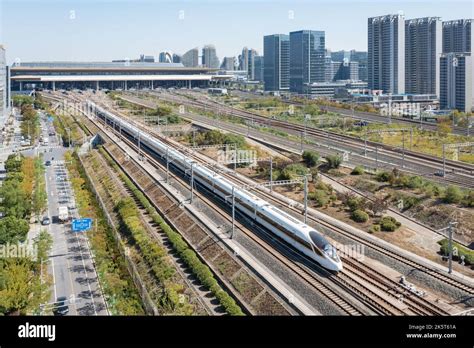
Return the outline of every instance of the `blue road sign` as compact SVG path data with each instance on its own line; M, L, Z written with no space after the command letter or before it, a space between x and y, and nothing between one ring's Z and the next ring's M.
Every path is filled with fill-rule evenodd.
M89 230L92 226L92 219L90 218L84 218L80 219L73 219L72 222L72 231L78 232L83 231Z

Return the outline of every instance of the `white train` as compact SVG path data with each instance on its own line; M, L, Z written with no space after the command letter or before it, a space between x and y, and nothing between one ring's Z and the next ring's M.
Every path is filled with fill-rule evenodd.
M343 266L335 247L328 242L323 236L310 226L299 221L290 215L251 193L236 186L234 190L235 207L249 218L259 223L263 226L299 251L325 268L332 271L341 271ZM122 133L126 133L131 137L137 138L139 133L140 143L146 146L157 155L164 159L168 156L173 165L182 171L189 170L193 165L194 180L218 196L223 200L228 202L232 191L233 184L228 180L217 173L197 163L180 152L170 147L153 137L145 133L132 124L114 115L93 103L88 102L88 107L96 113L99 117L104 118L111 124L121 128Z

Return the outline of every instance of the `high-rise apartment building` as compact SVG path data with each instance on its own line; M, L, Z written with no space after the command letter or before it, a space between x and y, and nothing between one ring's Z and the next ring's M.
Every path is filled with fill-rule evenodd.
M442 23L440 17L427 17L408 20L405 21L405 92L412 94L435 94L439 96L439 59L442 48Z
M202 52L202 65L205 67L209 68L218 69L219 67L219 60L216 53L216 49L214 45L207 45L203 47Z
M303 93L303 88L305 84L310 84L316 82L325 82L325 31L301 30L290 33L290 91L298 93Z
M199 65L199 51L197 47L186 52L182 57L182 64L186 67L198 67Z
M460 19L458 20L446 21L442 23L443 39L442 49L443 53L458 52L472 52L473 29L472 24L472 19Z
M264 36L264 71L263 75L265 90L270 91L289 90L289 51L290 47L289 40L289 35L281 34L270 35Z
M471 53L458 53L453 52L449 53L442 53L440 60L440 109L456 109L463 112L471 112L473 105L473 98L474 94L472 72L473 74L473 63Z
M221 69L229 71L231 71L235 70L235 57L224 57L221 65Z
M368 19L368 85L370 89L382 90L386 93L393 93L397 94L404 93L405 89L405 20L402 14L373 17Z

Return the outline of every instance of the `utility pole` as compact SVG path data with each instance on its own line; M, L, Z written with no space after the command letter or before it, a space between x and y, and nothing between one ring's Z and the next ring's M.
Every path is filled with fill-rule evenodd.
M364 145L364 157L367 157L367 135L368 137L367 131L367 127L365 130Z
M169 173L169 149L167 146L166 151L166 183L168 183Z
M402 132L402 168L404 168L405 156L405 135L404 137L405 132L403 130Z
M230 239L232 239L234 235L235 229L235 188L236 187L232 186L232 226Z
M273 161L271 156L270 158L270 191L272 191L273 181Z
M138 156L140 161L141 157L141 151L140 147L141 147L140 131L138 131Z
M306 174L304 177L304 222L306 225L307 221L307 201L308 183L308 179Z
M442 176L445 177L446 171L446 167L445 150L445 145L444 143L442 147L443 159L443 165Z
M237 161L237 146L238 145L234 144L234 171L236 171Z
M300 149L302 154L303 152L303 132L300 133L301 142Z
M191 205L193 203L194 191L194 163L191 163L191 196L190 201Z
M453 247L452 248L453 231L455 226L459 222L455 221L450 221L448 227L447 226L448 234L448 250L449 254L448 267L448 273L451 274L452 272L452 265Z
M375 155L376 167L376 171L378 168L378 146L377 144L375 151Z

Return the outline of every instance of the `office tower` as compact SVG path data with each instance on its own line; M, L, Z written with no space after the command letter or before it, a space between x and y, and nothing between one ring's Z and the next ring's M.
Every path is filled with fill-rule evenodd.
M325 31L299 30L301 31L290 32L290 91L299 93L303 93L303 85L317 82L324 82L325 78Z
M207 45L203 47L202 52L202 65L208 68L218 69L219 67L219 60L216 53L216 49L215 46L211 45Z
M248 72L247 73L247 79L250 80L254 80L255 76L255 70L254 72L255 65L254 61L256 56L259 55L257 51L253 49L248 49L247 47L243 47L241 55L240 54L238 58L239 62L239 70Z
M182 56L178 54L173 54L172 57L172 62L175 63L182 63Z
M182 57L182 62L185 67L198 67L199 65L199 51L197 47L186 52Z
M326 54L325 59L325 82L330 82L334 80L334 74L335 76L334 69L334 63L341 63L339 62L334 62L332 61L331 54Z
M164 51L159 53L159 62L162 63L172 63L172 53L167 51Z
M473 29L472 24L472 19L460 19L458 20L448 21L442 23L443 39L442 49L443 53L458 52L472 52Z
M368 52L362 51L351 50L350 53L350 58L349 58L351 62L357 62L358 64L358 79L362 81L368 81Z
M270 91L289 90L289 35L281 34L270 35L264 36L264 82L265 90Z
M405 21L405 92L412 94L434 94L439 95L439 59L442 47L442 23L440 17L427 17L408 20Z
M350 60L351 58L351 51L340 50L340 51L331 52L330 55L332 61L338 62L342 62L345 60Z
M440 60L440 109L456 109L462 112L471 112L474 93L472 76L473 64L471 53L460 53L453 52L449 53L442 53Z
M254 76L253 80L256 81L263 82L264 80L263 76L264 72L264 56L258 56L258 55L254 57Z
M235 57L224 57L221 65L221 69L228 71L232 71L235 70Z
M3 126L3 117L7 115L7 111L9 108L9 104L7 100L8 85L7 84L7 75L6 64L5 51L4 47L0 44L0 119L2 119L0 126Z
M404 93L405 87L405 20L403 15L384 15L386 16L373 17L368 19L368 84L370 89L377 90L382 90L386 93L391 93L400 94Z

